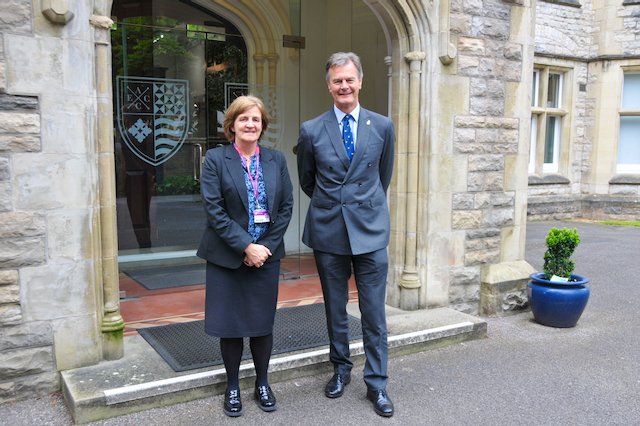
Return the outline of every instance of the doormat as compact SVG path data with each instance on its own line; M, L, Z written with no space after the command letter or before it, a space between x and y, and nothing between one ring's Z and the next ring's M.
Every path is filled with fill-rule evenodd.
M139 333L162 357L171 367L174 371L178 372L218 365L223 363L220 351L218 338L207 335L204 330L204 320L139 329ZM323 304L313 304L301 306L277 309L275 317L273 336L274 338L272 355L329 345L329 341L326 326L326 318ZM348 315L350 340L362 338L361 322L358 318ZM242 360L251 359L249 344L249 338L245 338Z
M154 290L194 285L204 284L206 277L206 263L201 263L176 265L172 266L161 266L140 268L122 269L121 271L140 284L148 290Z

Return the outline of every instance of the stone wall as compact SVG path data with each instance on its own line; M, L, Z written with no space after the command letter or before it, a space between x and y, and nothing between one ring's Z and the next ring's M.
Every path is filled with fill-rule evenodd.
M580 0L571 4L538 0L536 4L535 47L535 54L552 54L584 59L593 55L597 49L594 40L594 13L591 0Z
M522 80L523 46L519 41L512 41L512 34L516 34L520 29L511 27L512 4L503 1L474 0L470 1L451 1L451 30L457 37L458 60L457 65L458 75L469 79L468 108L466 112L461 111L454 117L452 150L457 164L466 164L466 170L458 172L466 180L452 195L452 230L464 233L462 248L464 252L461 258L463 264L450 270L449 302L452 307L468 313L478 313L480 297L481 271L483 265L499 263L503 258L503 251L506 246L502 236L503 230L516 225L516 194L507 172L508 165L516 162L515 158L520 154L520 119L512 116L508 104L516 99L515 89Z
M621 7L616 8L616 16L622 19L623 22L621 28L618 28L614 33L614 39L619 43L622 54L627 55L636 55L640 54L640 2L626 0Z
M529 175L528 218L539 220L564 219L581 216L582 175L590 165L591 142L588 138L588 127L593 125L592 111L596 101L588 96L587 88L589 83L587 60L595 54L596 44L594 37L594 14L589 1L561 2L541 0L537 2L535 34L535 64L558 66L569 71L571 75L571 86L565 88L565 100L567 92L571 94L569 98L568 113L562 120L571 120L570 141L563 140L560 144L569 144L569 148L557 174L540 176Z
M595 219L634 219L640 214L640 183L636 176L619 176L614 173L616 160L615 143L617 137L616 114L607 116L602 111L619 106L618 92L621 86L622 66L640 66L640 7L637 3L616 1L594 2L590 0L571 1L539 0L536 8L535 63L561 66L571 70L573 77L572 98L568 117L571 121L571 137L569 141L568 165L555 176L529 176L528 217L533 220L564 219L579 217ZM602 87L603 81L611 86Z
M618 4L611 8L615 11L612 18L607 17L612 14L603 13L598 22L601 28L610 27L611 35L607 38L607 42L601 40L600 44L606 46L606 52L599 53L610 53L618 55L622 58L615 67L611 67L605 62L602 67L601 75L604 76L607 72L612 73L618 77L622 75L621 67L628 69L640 70L640 1L625 0L622 5ZM611 218L616 218L628 220L637 220L640 215L640 174L616 174L607 177L606 194L590 194L583 199L585 216L596 219ZM610 122L605 116L601 121Z
M46 263L46 222L43 215L33 210L25 211L16 206L17 190L12 166L17 153L35 153L41 151L41 115L38 98L34 96L19 96L6 93L7 83L6 79L7 63L5 51L5 31L29 33L31 29L32 11L30 2L12 1L10 5L4 4L0 14L0 336L0 403L25 395L32 395L57 389L58 381L53 352L53 333L51 325L45 321L25 321L23 308L24 300L21 294L20 270Z
M96 101L93 68L94 46L89 18L93 2L74 2L74 19L66 25L52 24L41 12L41 2L26 0L6 0L0 10L0 402L31 396L59 389L58 371L95 363L101 359L97 307L100 300L96 288L96 264L95 219L97 180L94 137Z

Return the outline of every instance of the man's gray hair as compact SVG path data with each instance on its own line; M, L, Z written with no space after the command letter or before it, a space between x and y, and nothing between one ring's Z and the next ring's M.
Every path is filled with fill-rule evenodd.
M363 71L360 59L358 55L352 52L336 52L331 55L328 59L326 65L326 81L329 82L329 71L332 67L339 66L344 66L350 62L354 64L357 69L359 81L363 79Z

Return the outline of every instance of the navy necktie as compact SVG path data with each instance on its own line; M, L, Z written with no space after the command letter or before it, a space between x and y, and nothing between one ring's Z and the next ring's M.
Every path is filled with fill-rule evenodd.
M348 158L351 163L355 151L355 147L353 139L353 134L351 130L350 123L350 119L353 117L349 114L346 114L342 121L342 136Z

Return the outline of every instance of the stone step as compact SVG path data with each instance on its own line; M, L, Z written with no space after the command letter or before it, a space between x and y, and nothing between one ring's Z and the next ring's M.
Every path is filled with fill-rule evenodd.
M224 367L220 366L175 373L143 338L137 335L125 337L125 355L122 359L62 372L62 387L67 405L76 423L85 423L144 410L193 400L223 393L226 387ZM389 357L440 347L486 336L486 322L479 318L446 308L413 311L409 312L387 307ZM333 369L328 360L328 347L322 347L273 356L269 368L269 378L272 383L320 373L329 375ZM248 359L240 366L241 388L249 388L253 386L255 374L252 362ZM353 363L359 367L364 361L363 343L359 340L350 343ZM357 305L349 305L350 315L359 316Z

